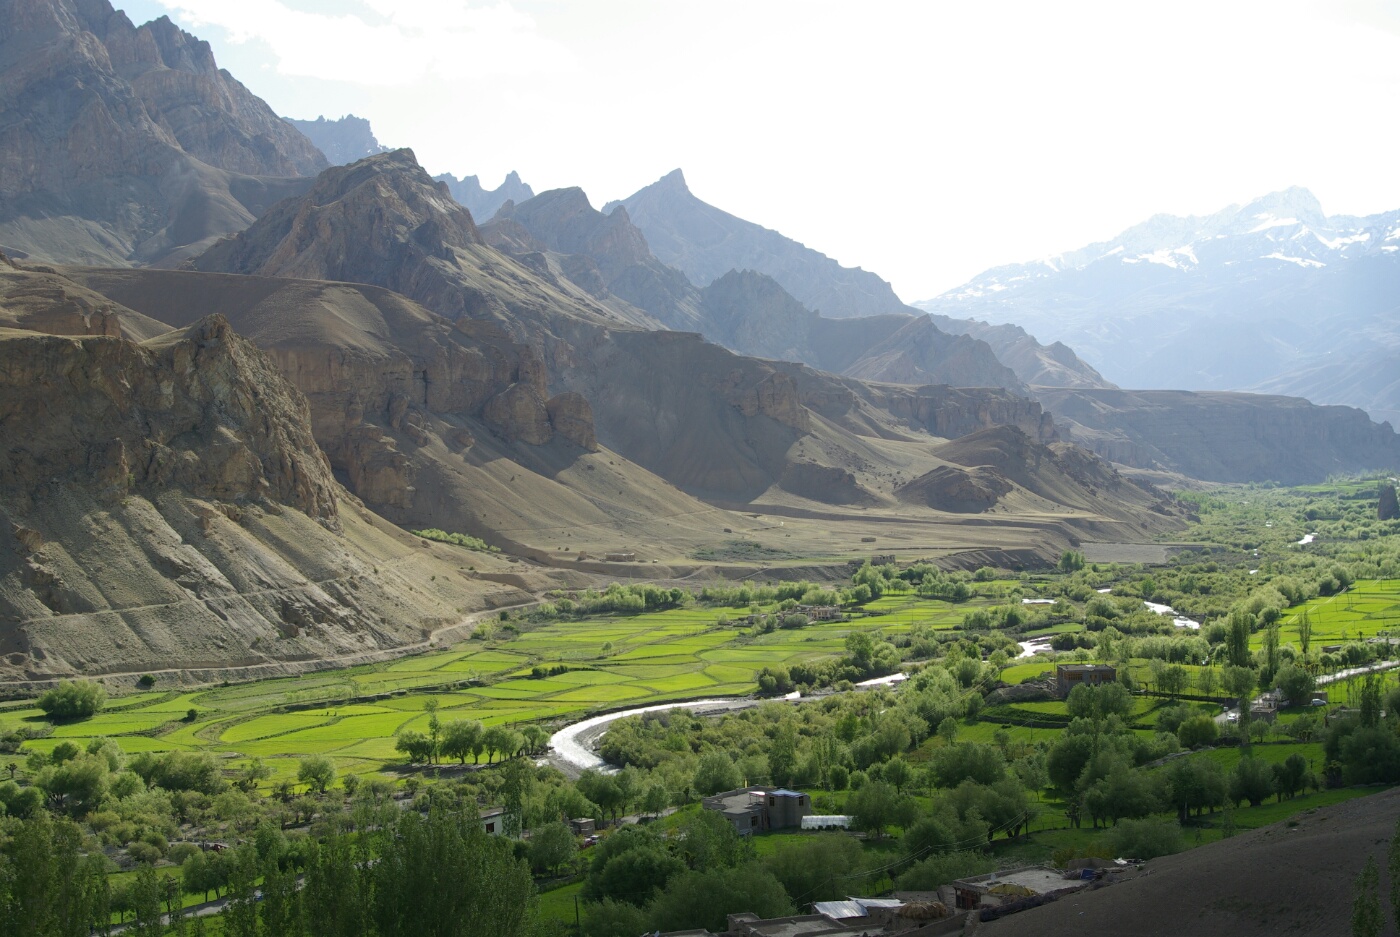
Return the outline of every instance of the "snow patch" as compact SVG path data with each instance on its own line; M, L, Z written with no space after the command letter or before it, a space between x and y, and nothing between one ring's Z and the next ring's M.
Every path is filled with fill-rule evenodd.
M1262 222L1249 231L1250 234L1260 232L1275 227L1290 225L1295 225L1299 223L1297 218L1281 218L1265 213L1255 215L1255 219Z
M1330 249L1335 250L1339 249L1349 244L1364 242L1370 239L1370 232L1363 232L1345 237L1340 237L1333 240L1329 240L1321 235L1313 232L1315 237L1323 244Z
M1277 251L1261 258L1262 259L1273 259L1293 263L1305 268L1308 267L1321 268L1327 265L1323 263L1315 260L1287 256Z

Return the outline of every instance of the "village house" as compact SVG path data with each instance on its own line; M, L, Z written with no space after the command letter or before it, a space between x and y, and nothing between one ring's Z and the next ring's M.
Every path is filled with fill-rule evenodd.
M1094 686L1116 682L1116 669L1110 665L1098 664L1059 664L1056 668L1056 685L1060 696L1067 696L1074 687L1082 684Z
M803 817L811 815L811 799L804 793L779 788L761 787L748 787L712 795L701 800L703 809L719 811L738 832L745 835L770 829L801 828Z

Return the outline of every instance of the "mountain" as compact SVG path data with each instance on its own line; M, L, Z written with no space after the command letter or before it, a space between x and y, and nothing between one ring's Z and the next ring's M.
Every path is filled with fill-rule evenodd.
M271 203L302 190L327 163L313 145L216 64L207 44L180 30L164 17L138 28L103 0L0 0L0 246L13 257L115 264L177 262L218 237L242 228Z
M658 260L677 268L698 285L705 286L732 270L752 269L769 275L806 307L832 319L908 311L888 283L873 273L848 267L777 232L739 218L703 202L691 193L679 168L627 198L604 206L603 212L609 213L618 205L625 207L633 223L642 231Z
M471 477L460 465L479 462L533 487L520 470L543 475L621 518L588 533L577 510L551 519L548 499L532 499L522 518L487 532L538 558L554 557L586 538L633 536L675 569L687 552L714 540L714 524L737 530L733 509L801 518L771 529L779 550L829 550L831 538L856 545L876 515L911 544L942 554L956 541L989 550L1008 530L1027 556L1051 556L1088 527L1137 537L1175 522L1152 511L1161 496L1138 487L1119 496L1130 520L1100 511L1047 510L949 540L946 527L963 521L933 510L913 511L892 494L898 484L939 464L929 443L1009 422L1045 443L1056 431L1037 403L1003 390L871 384L789 363L743 357L691 333L662 330L654 318L623 303L606 305L569 280L550 277L560 255L510 257L487 244L467 213L419 168L410 151L396 151L325 171L307 196L278 205L245 231L214 246L193 264L198 270L236 274L217 286L209 278L175 289L148 281L138 296L104 285L96 273L73 271L82 282L158 318L216 302L239 282L254 296L281 277L347 280L399 291L427 312L442 340L461 347L447 355L414 346L425 323L374 317L354 300L328 322L329 302L308 298L278 312L261 308L263 343L288 333L296 316L316 316L315 339L284 361L285 372L315 400L319 390L384 386L373 364L318 377L327 362L349 362L373 334L386 356L405 360L396 398L343 402L329 396L322 445L338 459L334 430L349 413L397 450L377 461L403 468L400 480L371 497L351 478L355 492L395 517L439 516L483 526L492 509L468 481L451 491L421 483L434 459L437 477ZM590 241L599 219L583 213L556 233L559 248ZM534 237L510 217L494 230L517 240ZM568 220L574 197L559 196L550 216ZM412 487L412 503L384 504L377 498ZM557 398L569 405L556 421L550 406ZM304 284L303 292L345 287ZM616 228L606 241L628 242ZM122 274L129 282L157 274Z
M41 275L0 266L0 590L0 674L8 685L25 685L74 673L128 675L171 668L202 682L236 673L253 676L310 669L320 660L369 661L420 643L435 631L469 624L463 613L524 600L524 592L486 577L510 565L502 559L473 556L470 573L461 550L423 543L371 514L340 487L312 437L307 403L270 361L215 315L142 342L124 336L126 318L150 322L108 302L103 335L64 336L14 329L11 299L27 292L31 306L42 301L23 281ZM60 310L46 318L59 325Z
M314 120L284 119L314 144L332 165L346 165L365 157L387 152L389 148L381 145L375 136L368 120L351 114L334 120L327 120L323 115Z
M1364 408L1379 420L1400 417L1400 325L1394 298L1400 286L1400 210L1366 217L1327 216L1311 192L1296 187L1203 217L1157 216L1109 240L1033 263L998 267L918 307L942 315L1021 325L1040 337L1067 343L1112 381L1133 387L1263 391Z
M600 302L619 309L641 309L672 329L698 331L709 340L746 355L806 363L820 369L868 380L913 384L945 383L960 386L1006 387L1026 392L1018 377L999 362L989 347L978 340L945 334L918 312L833 320L807 309L770 277L753 271L731 271L700 290L682 272L659 261L623 206L617 204L608 215L593 209L581 188L547 191L521 204L507 203L481 230L486 241L526 263L543 276L571 280Z
M475 219L483 221L491 219L503 204L508 201L523 202L533 197L534 193L530 186L522 181L517 172L511 171L496 190L487 190L481 185L477 176L473 175L459 179L449 173L438 175L434 179L447 185L452 197L469 210Z
M679 169L624 200L604 206L605 213L624 208L660 262L680 269L693 283L706 287L732 271L753 271L770 277L806 309L819 314L824 321L881 316L918 316L920 312L899 300L888 283L872 273L840 266L836 261L781 234L736 217L697 199L689 190ZM934 319L935 330L924 324L910 327L926 343L947 344L947 339L935 339L935 331L986 342L999 362L1016 373L1009 383L991 368L984 369L969 382L1014 386L1044 384L1055 386L1112 386L1064 345L1046 348L1021 329L944 317ZM934 371L897 353L848 373L870 379L901 381L941 380ZM812 358L799 358L819 367L831 367ZM732 345L748 353L765 354L757 349ZM716 334L714 340L730 344ZM850 337L853 329L839 332Z
M1199 479L1218 482L1275 481L1287 484L1305 484L1336 474L1400 467L1400 438L1388 424L1374 424L1363 410L1339 406L1319 406L1300 398L1244 393L1042 388L1036 394L1073 441L1117 463L1140 468L1175 472Z

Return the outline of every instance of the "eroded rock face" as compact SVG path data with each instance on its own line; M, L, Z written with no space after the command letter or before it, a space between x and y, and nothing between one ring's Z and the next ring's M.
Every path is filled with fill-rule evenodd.
M178 487L196 496L235 502L270 502L290 506L333 527L339 518L330 467L311 435L306 400L285 381L266 357L237 335L221 317L209 317L186 330L141 344L108 337L69 338L41 335L17 335L0 342L0 416L4 444L0 452L0 489L23 501L36 496L49 485L73 483L118 497L133 491Z
M535 387L526 383L515 383L487 403L482 413L483 419L508 441L521 441L534 445L542 445L552 438L553 433L546 404Z
M551 426L558 435L587 451L594 452L600 450L595 435L592 409L587 400L580 393L566 392L550 399L547 403L547 410Z

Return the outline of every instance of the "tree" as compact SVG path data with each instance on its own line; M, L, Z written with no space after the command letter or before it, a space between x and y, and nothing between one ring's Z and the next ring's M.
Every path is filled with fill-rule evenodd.
M324 793L335 779L336 772L330 760L324 756L310 756L300 760L298 771L298 780L308 785L308 789L314 790L319 793Z
M1308 772L1308 766L1307 761L1301 754L1293 753L1282 763L1274 765L1272 769L1274 777L1275 790L1281 802L1286 797L1291 800L1303 786Z
M1254 807L1260 806L1267 797L1274 793L1274 779L1272 770L1267 763L1255 758L1245 757L1239 761L1230 779L1229 794L1230 800L1236 805L1246 800Z
M1183 665L1173 664L1164 668L1158 680L1158 684L1161 691L1172 696L1177 696L1184 692L1189 685L1190 675Z
M791 914L793 909L785 889L773 875L761 867L751 866L743 869L720 869L688 872L676 878L652 903L648 910L648 919L654 930L665 931L702 927L718 933L726 931L728 914L740 912L751 912L764 919Z
M1236 667L1248 667L1252 662L1252 656L1249 647L1249 640L1254 624L1254 616L1246 609L1235 609L1228 615L1226 645L1228 660Z
M457 757L462 765L467 757L470 753L478 762L481 748L482 723L475 720L457 720L446 723L443 728L440 749L442 754L449 757Z
M108 766L104 759L84 755L56 766L51 765L43 769L35 779L34 784L47 794L52 808L78 818L85 816L100 805L108 790Z
M1175 822L1158 818L1145 818L1134 820L1125 820L1108 833L1107 840L1112 855L1126 856L1138 859L1149 859L1178 852L1184 848L1180 828Z
M774 855L765 860L765 866L778 880L795 903L837 899L853 894L862 894L860 873L864 864L863 851L858 840L838 834L805 837L797 841L780 843ZM921 821L905 833L901 846L906 853L917 853L917 848L910 843L912 831L928 821Z
M702 810L687 819L678 831L677 842L678 852L691 869L733 868L754 858L753 838L741 835L725 817L716 811Z
M1353 937L1379 937L1384 923L1378 894L1379 886L1379 876L1374 857L1368 857L1366 864L1356 881L1351 921Z
M1203 809L1213 810L1225 803L1227 792L1227 781L1224 770L1217 762L1202 758L1182 758L1172 762L1166 773L1170 792L1171 803L1177 808L1179 821L1185 822L1192 809L1198 816Z
M569 826L562 822L554 822L532 830L529 848L530 862L535 869L557 871L558 867L572 859L577 852L577 842Z
M727 754L713 750L701 756L692 782L696 791L705 796L737 788L742 781L738 768Z
M435 744L427 735L413 730L404 730L398 733L395 745L396 750L405 754L410 763L425 763L430 761L435 750Z
M1223 669L1222 678L1223 684L1227 693L1238 698L1241 702L1241 711L1246 712L1249 707L1251 695L1256 684L1257 675L1250 667L1229 665Z
M1218 726L1210 716L1203 714L1198 714L1183 721L1177 731L1178 740L1183 748L1196 748L1214 744L1219 735Z
M1312 632L1312 622L1308 608L1304 608L1297 621L1297 627L1300 647L1305 658L1309 654Z
M872 833L876 839L881 839L889 826L905 826L912 823L917 813L917 808L911 800L900 795L892 786L881 781L869 781L849 797L845 808L852 818L852 825L855 829Z
M1083 569L1085 565L1085 559L1082 552L1070 550L1065 550L1060 556L1057 563L1057 567L1060 572L1067 573L1078 571Z
M1310 700L1315 684L1314 677L1304 669L1292 663L1284 663L1278 670L1275 677L1275 685L1287 700L1293 705L1303 705Z
M500 754L503 759L513 756L519 747L519 735L511 730L501 726L492 726L483 731L481 739L484 748L488 755L488 764L492 763L496 754Z
M883 778L886 782L894 785L896 792L901 793L904 786L908 784L913 778L913 770L906 761L899 757L894 757L884 765Z
M61 681L59 685L44 692L37 701L37 705L51 720L68 719L81 719L90 717L102 709L106 700L106 693L101 685L87 681Z
M631 903L605 898L600 902L588 904L582 918L581 934L585 937L629 937L649 931L648 918L644 911Z

